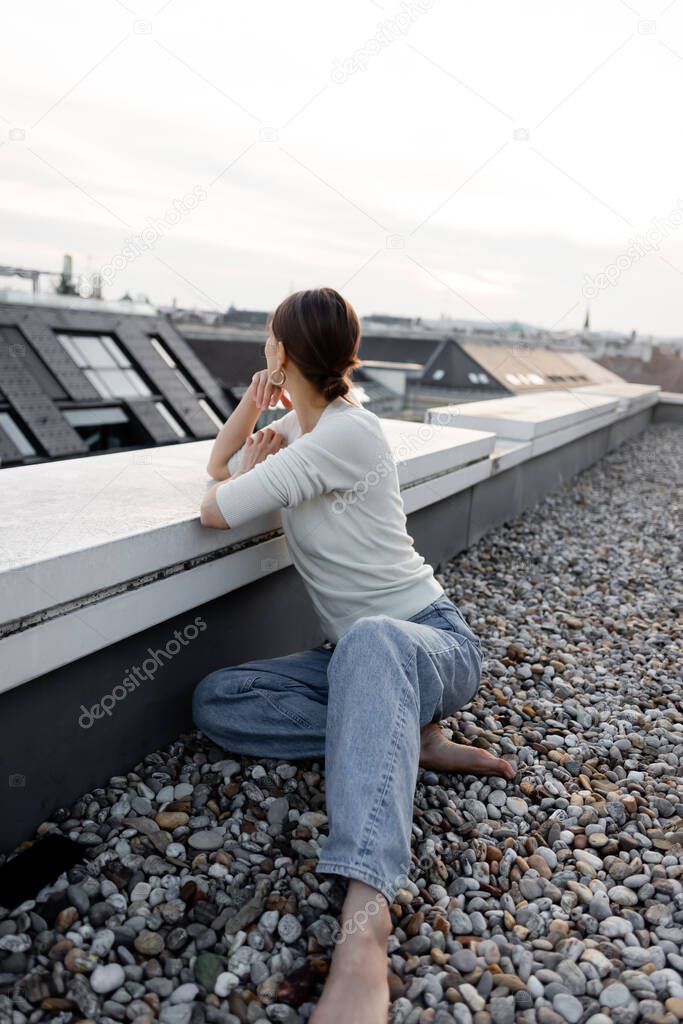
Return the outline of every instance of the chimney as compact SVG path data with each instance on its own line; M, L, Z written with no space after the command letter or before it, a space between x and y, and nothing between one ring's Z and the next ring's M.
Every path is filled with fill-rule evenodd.
M64 254L63 261L63 267L59 283L56 290L59 294L68 295L72 295L76 294L76 289L72 279L72 257L68 254Z

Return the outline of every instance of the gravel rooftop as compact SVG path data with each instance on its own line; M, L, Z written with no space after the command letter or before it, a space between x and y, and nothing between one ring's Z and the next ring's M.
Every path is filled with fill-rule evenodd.
M394 1024L532 1024L683 1021L683 755L680 500L683 430L660 425L616 451L519 519L496 531L445 567L441 580L480 636L487 657L481 692L467 709L445 723L454 738L490 749L519 766L515 782L420 773L415 800L413 874L392 908L395 927L388 950ZM56 814L37 831L64 833L84 845L85 861L12 913L0 909L0 1023L48 1020L188 1024L306 1020L319 993L336 938L343 885L314 871L326 833L323 765L235 759L192 732Z

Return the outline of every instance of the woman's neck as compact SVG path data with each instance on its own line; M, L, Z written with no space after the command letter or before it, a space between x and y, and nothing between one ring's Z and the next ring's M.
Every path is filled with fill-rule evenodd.
M290 392L290 395L300 428L302 434L311 432L314 428L327 407L329 403L313 403L309 400L302 399Z

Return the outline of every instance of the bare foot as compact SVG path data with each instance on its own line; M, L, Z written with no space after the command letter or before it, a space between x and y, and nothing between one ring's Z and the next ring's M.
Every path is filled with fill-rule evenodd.
M310 1019L310 1024L386 1024L389 1010L389 993L387 977L387 942L391 929L391 922L386 899L374 889L360 882L351 880L342 915L342 934L336 945L329 974L320 999Z
M419 763L421 767L439 772L465 774L501 776L509 781L517 774L514 766L506 760L495 756L477 747L457 744L445 738L438 723L432 723L421 729L421 746Z

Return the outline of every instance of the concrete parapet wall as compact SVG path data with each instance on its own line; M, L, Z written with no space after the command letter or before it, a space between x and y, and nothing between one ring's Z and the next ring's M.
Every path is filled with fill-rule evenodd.
M669 422L674 423L683 423L683 394L670 392L662 392L659 401L653 411L653 423Z
M120 453L74 463L56 463L5 471L4 563L0 568L0 657L3 667L0 685L0 850L10 849L56 808L66 804L191 726L190 699L195 683L215 667L315 646L323 640L311 604L289 558L277 514L228 533L203 531L196 522L208 445L204 442L151 453L151 463ZM607 396L603 404L592 395L585 409L549 431L538 414L530 437L505 436L505 416L496 430L467 427L459 410L430 410L437 424L385 420L386 434L397 459L409 531L419 552L435 567L474 543L489 530L513 518L650 424L657 398ZM51 500L32 522L30 513L38 494Z

